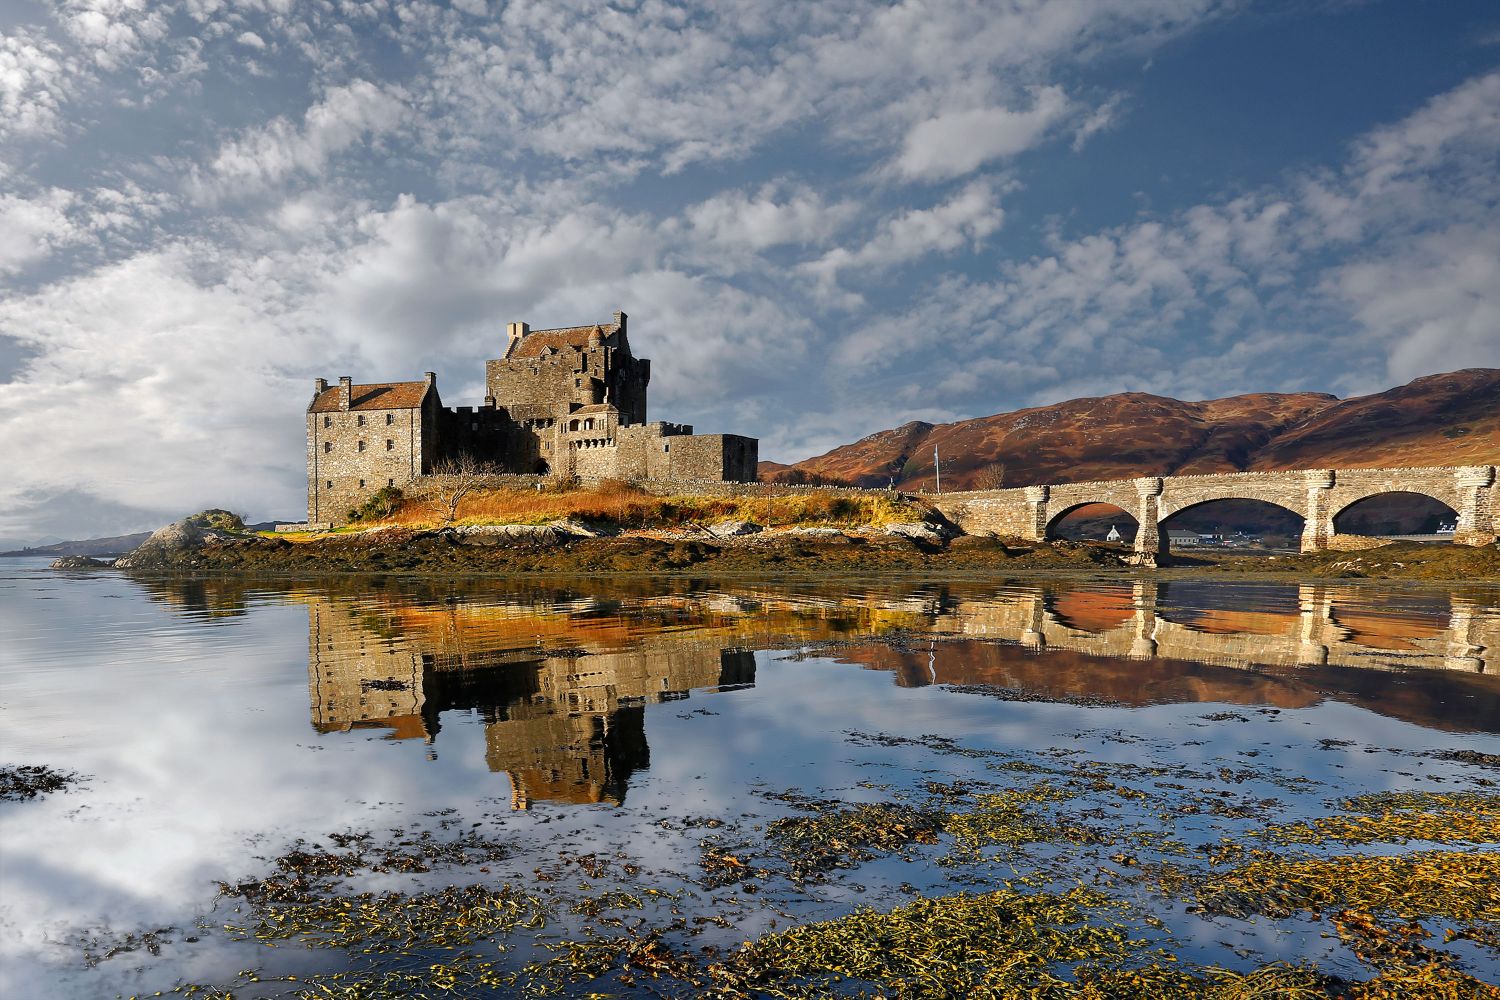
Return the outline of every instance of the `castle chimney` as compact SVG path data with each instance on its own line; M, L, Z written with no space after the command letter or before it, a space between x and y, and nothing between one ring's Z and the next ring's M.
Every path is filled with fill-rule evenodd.
M326 391L328 387L328 381L324 378L317 378L315 381L315 396L319 396Z
M618 333L623 336L626 332L627 316L624 312L616 310L613 315L614 317L614 322L618 329Z
M344 376L339 378L339 407L341 411L347 411L351 408L352 396L352 377L348 376Z
M496 408L496 398L492 395L488 395L484 397L484 405L486 409L492 410Z
M529 323L523 322L509 323L507 327L509 341L513 342L522 339L530 333Z
M424 380L427 387L432 388L436 386L437 378L436 373L429 371L424 373Z

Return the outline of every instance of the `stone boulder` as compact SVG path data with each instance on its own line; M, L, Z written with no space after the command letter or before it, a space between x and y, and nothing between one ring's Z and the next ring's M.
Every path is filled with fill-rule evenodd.
M709 525L706 529L708 534L716 538L728 538L744 536L758 533L763 530L762 526L753 522L741 520L732 520Z
M847 537L841 530L829 527L795 527L786 530L783 534L790 537L820 539L826 540L843 539Z
M945 535L938 527L927 522L889 524L885 529L885 534L903 537L918 542L934 545L941 545L944 540Z

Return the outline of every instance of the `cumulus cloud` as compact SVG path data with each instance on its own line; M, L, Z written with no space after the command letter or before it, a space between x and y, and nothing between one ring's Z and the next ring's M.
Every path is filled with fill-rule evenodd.
M847 200L828 204L819 193L802 186L783 195L772 185L765 185L753 195L741 190L726 192L688 207L683 213L692 239L732 251L742 249L762 251L772 247L788 245L806 246L826 243L859 213L859 205Z
M944 113L916 124L907 134L895 164L896 171L907 179L940 180L970 173L983 164L1021 152L1039 143L1051 127L1068 113L1070 102L1061 87L1051 86L1035 91L1030 108L1017 110L1001 107L987 107Z
M1372 259L1361 259L1331 270L1325 277L1325 289L1344 303L1358 321L1362 332L1378 340L1387 351L1386 375L1397 384L1431 372L1435 364L1444 370L1500 365L1500 231L1494 227L1460 223Z
M55 188L29 199L0 193L0 274L12 273L49 254L56 248L76 239L76 229L66 213L74 199L70 192Z
M405 97L399 88L387 88L362 80L331 89L303 115L300 125L281 116L265 126L255 128L223 144L205 170L194 172L192 186L201 199L264 190L297 173L318 176L333 157L366 138L391 131L400 125L406 113Z
M826 286L836 281L841 274L853 271L868 275L935 253L948 253L967 247L976 249L1003 224L1004 215L995 183L976 180L946 200L930 208L906 211L883 220L869 239L855 247L836 247L802 268Z
M0 33L0 138L10 135L34 135L51 133L59 127L59 111L66 98L68 72L62 48L45 37L22 28L12 33Z

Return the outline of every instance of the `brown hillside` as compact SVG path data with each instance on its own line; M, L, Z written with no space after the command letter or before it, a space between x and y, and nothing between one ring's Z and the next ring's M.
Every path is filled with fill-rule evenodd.
M1137 392L1082 399L941 425L912 422L790 466L762 463L763 478L781 481L794 471L882 487L892 479L903 489L933 488L933 446L942 453L944 489L969 488L989 465L1004 463L1006 486L1152 475L1228 472L1254 469L1465 464L1500 462L1500 369L1471 369L1422 379L1385 392L1344 400L1322 393L1252 394L1195 403Z

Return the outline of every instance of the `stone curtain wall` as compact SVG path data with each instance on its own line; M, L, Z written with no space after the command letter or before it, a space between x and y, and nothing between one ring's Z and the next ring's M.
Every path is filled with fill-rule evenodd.
M1172 477L1155 477L946 494L930 498L936 507L967 532L986 531L1036 540L1045 539L1056 522L1085 503L1109 503L1129 512L1139 524L1135 545L1136 561L1149 565L1168 549L1161 523L1178 513L1202 503L1230 499L1259 500L1285 508L1304 518L1302 551L1366 547L1367 538L1335 535L1334 520L1345 508L1361 500L1393 492L1420 493L1448 505L1458 516L1455 544L1492 545L1500 536L1500 510L1494 466L1378 469L1277 471Z

